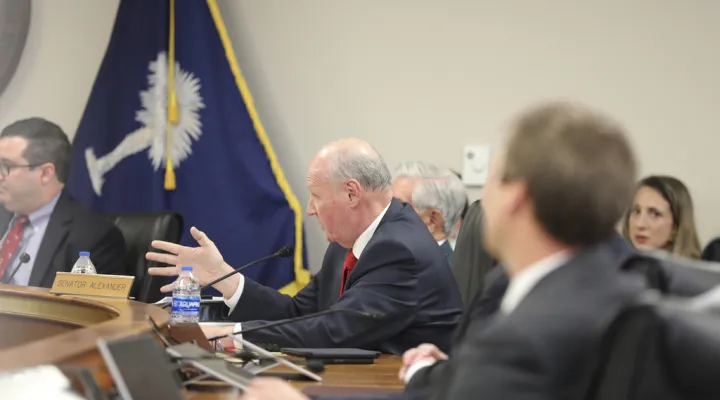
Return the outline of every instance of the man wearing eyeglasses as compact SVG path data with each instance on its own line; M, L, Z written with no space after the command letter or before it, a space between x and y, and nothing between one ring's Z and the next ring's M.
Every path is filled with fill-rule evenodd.
M125 275L125 244L122 234L116 226L79 203L63 190L68 177L71 160L71 146L67 137L58 125L40 118L30 118L10 124L0 132L0 202L3 206L0 210L0 282L28 286L51 287L57 271L69 272L81 251L89 251L97 272L103 274Z

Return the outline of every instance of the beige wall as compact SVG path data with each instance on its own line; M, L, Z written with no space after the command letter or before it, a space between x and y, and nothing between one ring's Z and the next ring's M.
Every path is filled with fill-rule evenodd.
M521 107L535 100L556 97L577 98L611 112L629 127L642 162L642 172L675 174L689 185L696 202L699 226L703 240L720 233L720 215L712 207L720 202L718 163L720 117L716 112L720 104L720 2L707 0L614 0L579 2L575 0L520 1L420 0L243 0L225 0L220 2L240 61L282 164L298 197L305 203L304 171L314 152L323 143L344 136L360 136L373 142L391 165L406 159L428 159L461 169L461 151L464 144L497 144L508 117ZM34 113L55 119L71 134L76 128L110 32L117 0L35 0L34 21L21 70L0 100L0 124ZM312 268L319 267L326 242L315 221L307 222Z

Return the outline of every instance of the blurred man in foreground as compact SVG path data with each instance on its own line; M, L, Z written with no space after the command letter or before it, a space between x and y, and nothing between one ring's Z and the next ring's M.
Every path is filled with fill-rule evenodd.
M234 331L262 326L268 321L297 317L326 310L349 309L379 315L379 320L355 313L342 312L280 326L259 330L243 335L244 340L286 347L307 347L311 348L350 347L376 350L393 354L401 354L408 349L427 341L448 349L451 335L458 323L462 312L462 303L457 286L441 250L412 207L392 198L390 172L379 154L366 142L355 139L346 139L324 146L314 158L309 168L307 180L310 197L306 213L317 217L330 243L324 258L322 269L306 287L292 298L237 274L213 286L222 293L229 308L231 320L241 322L235 326ZM174 267L149 269L151 275L176 276L181 265L191 265L198 280L204 284L232 270L213 243L204 233L192 227L191 232L200 245L197 249L156 240L152 245L171 254L148 253L148 259L169 264ZM209 337L232 333L233 328L203 327ZM163 289L170 292L172 284Z

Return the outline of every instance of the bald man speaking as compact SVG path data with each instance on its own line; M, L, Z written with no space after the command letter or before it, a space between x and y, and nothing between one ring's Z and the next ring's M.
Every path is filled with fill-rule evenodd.
M306 347L310 348L351 347L398 354L428 341L443 349L449 348L451 334L457 325L462 312L462 301L455 281L442 251L413 208L392 198L391 174L386 164L372 146L358 139L345 139L325 146L316 155L309 166L307 181L310 197L307 209L308 215L316 216L329 242L321 270L309 284L292 298L237 274L213 286L223 294L230 311L230 319L240 323L233 327L202 327L206 335L212 337L261 326L271 321L296 317L331 309L349 309L382 316L374 319L355 313L342 312L245 333L242 338L251 342L274 344L281 347ZM170 254L149 252L146 259L173 265L165 268L150 268L150 275L176 276L181 265L191 265L199 282L204 284L233 270L210 239L194 227L190 231L200 246L194 248L156 240L151 245ZM167 285L162 291L171 291L173 285Z

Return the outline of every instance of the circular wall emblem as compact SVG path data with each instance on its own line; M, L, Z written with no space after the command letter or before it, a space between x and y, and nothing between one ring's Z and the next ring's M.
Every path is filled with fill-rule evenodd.
M0 96L10 81L17 67L24 48L29 27L31 14L31 0L0 0Z

